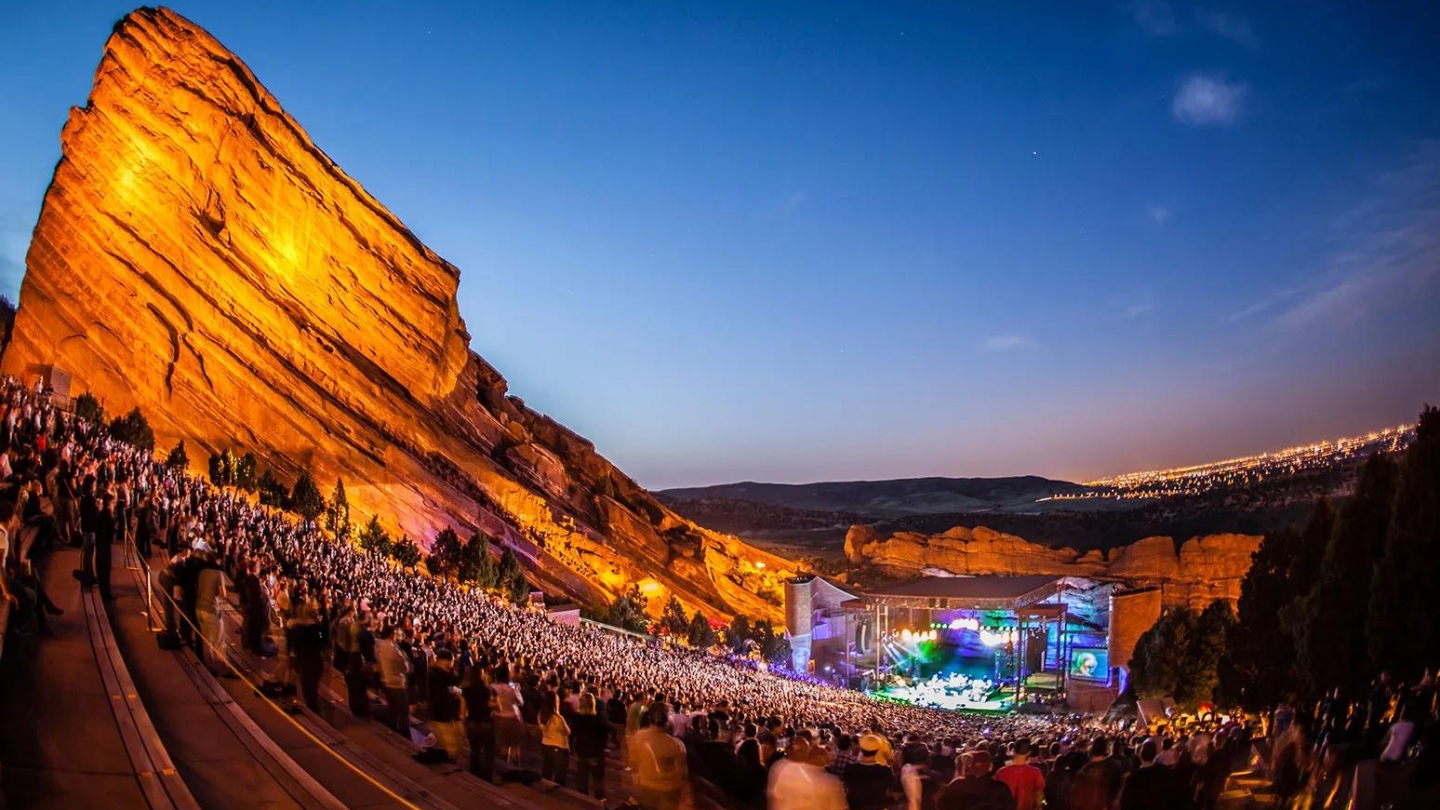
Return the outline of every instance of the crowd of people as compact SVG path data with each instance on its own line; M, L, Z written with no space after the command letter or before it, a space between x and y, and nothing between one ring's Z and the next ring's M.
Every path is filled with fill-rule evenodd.
M0 476L12 484L0 503L7 553L6 597L16 606L15 625L38 622L53 608L28 561L67 542L83 549L77 579L108 597L111 545L130 539L141 556L158 559L163 588L179 596L170 623L219 675L227 671L218 605L232 582L240 605L239 645L256 656L278 655L299 700L316 710L326 665L342 672L350 711L361 718L372 714L371 689L384 696L376 717L401 734L412 734L412 711L421 709L436 742L425 758L466 761L476 775L493 780L499 760L516 765L539 749L542 776L603 799L611 754L625 763L629 791L643 808L690 807L697 784L735 805L773 808L951 810L985 808L1085 810L1214 806L1232 771L1248 764L1254 737L1270 720L1238 717L1158 731L1133 720L1119 724L1074 716L983 716L886 701L804 679L780 677L708 652L665 646L591 626L556 623L537 610L417 572L325 536L317 527L186 474L52 404L46 391L0 380ZM1324 778L1327 748L1284 759L1287 799L1334 789ZM1397 716L1376 716L1375 727L1436 726L1432 687L1429 707L1409 700ZM1274 724L1277 756L1296 747L1307 725L1297 712ZM1426 735L1414 730L1401 741L1387 740L1388 753L1409 756Z

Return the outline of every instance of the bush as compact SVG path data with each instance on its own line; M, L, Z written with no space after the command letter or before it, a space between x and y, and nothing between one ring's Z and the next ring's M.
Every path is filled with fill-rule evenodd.
M87 391L79 395L74 402L74 408L75 414L93 426L105 426L105 412L103 407L95 396Z
M171 450L167 456L166 463L168 467L175 471L184 472L188 469L188 455L186 451L185 443L182 438Z
M153 452L155 445L155 435L137 406L124 416L117 418L110 423L109 430L111 437L141 449Z
M306 521L312 523L326 508L325 502L314 480L308 471L301 474L292 490L290 507Z

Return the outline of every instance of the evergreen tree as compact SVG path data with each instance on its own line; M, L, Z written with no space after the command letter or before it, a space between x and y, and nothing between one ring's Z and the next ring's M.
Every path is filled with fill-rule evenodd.
M458 536L452 528L447 527L439 532L432 544L429 554L426 558L426 566L430 573L438 577L449 576L456 573L460 559L462 549Z
M1252 557L1251 565L1242 581L1237 609L1237 620L1228 633L1228 648L1222 668L1222 687L1227 699L1235 701L1252 710L1265 710L1277 704L1293 686L1294 651L1291 638L1278 620L1279 612L1297 597L1290 580L1290 566L1300 542L1299 532L1292 527L1266 535Z
M690 622L688 630L688 643L693 647L701 649L708 649L717 643L717 635L702 612L697 610Z
M463 582L473 583L476 587L486 590L497 588L497 568L490 550L491 545L488 537L482 533L477 532L468 540L463 549L458 566L458 578Z
M628 590L616 598L610 607L607 619L609 624L633 632L644 632L648 623L648 617L646 611L646 599L637 584L632 584Z
M109 434L113 438L144 450L153 452L155 444L154 434L147 421L137 406L122 417L118 417L109 424Z
M207 470L211 483L217 487L222 487L226 485L226 471L222 457L219 453L211 453L208 457Z
M257 490L259 483L257 476L258 462L254 452L247 452L236 461L235 468L235 477L234 484L243 491L252 493Z
M325 510L325 501L312 476L307 471L302 473L292 489L290 503L292 509L308 523L313 523Z
M74 402L74 410L77 416L93 426L102 427L106 425L106 415L103 407L95 396L87 391L77 396Z
M498 588L514 601L523 601L523 595L520 600L516 600L511 596L518 583L524 583L524 572L523 567L512 548L506 547L502 554L496 575Z
M506 598L511 602L518 605L525 603L529 597L531 589L521 569L517 567L505 575L501 583L502 590Z
M171 450L167 456L166 463L170 469L180 472L186 471L188 467L188 455L186 451L185 443L182 438Z
M420 562L422 558L422 553L417 544L407 536L402 534L400 540L393 545L392 557L404 568L413 570Z
M238 465L237 459L233 452L229 447L221 452L219 463L224 486L233 486L236 482L237 469Z
M279 508L283 508L287 499L287 491L284 485L277 479L272 471L267 468L261 472L256 484L261 504ZM212 460L216 457L212 456Z
M1436 650L1440 650L1440 613L1434 609L1440 587L1440 409L1427 406L1419 417L1415 439L1400 461L1392 514L1381 559L1375 570L1367 621L1368 648L1376 667L1406 678L1435 663Z
M1384 454L1375 454L1364 463L1354 495L1344 502L1336 516L1315 583L1308 593L1299 599L1292 611L1297 677L1308 695L1314 698L1336 686L1346 687L1348 694L1358 694L1369 680L1365 627L1370 598L1372 573L1384 550L1393 499L1396 474L1395 464Z
M391 541L388 534L379 523L378 515L373 514L360 532L358 540L360 548L366 553L377 556L388 556L391 550Z
M672 592L662 611L660 625L672 636L676 638L684 638L689 634L690 620L676 596Z
M1167 612L1137 640L1133 659L1130 663L1131 683L1140 697L1150 699L1172 696L1180 703L1179 686L1186 669L1197 617L1188 608L1182 607Z
M732 652L738 655L744 653L753 636L753 632L749 618L744 615L736 615L732 619L726 634L726 641Z
M1221 660L1226 648L1227 634L1236 621L1234 611L1227 600L1219 599L1206 606L1197 619L1187 656L1187 666L1177 687L1177 701L1184 701L1191 705L1214 700L1219 682L1219 671Z
M343 484L343 480L337 478L337 482L326 508L326 529L339 540L348 540L351 525L348 501Z

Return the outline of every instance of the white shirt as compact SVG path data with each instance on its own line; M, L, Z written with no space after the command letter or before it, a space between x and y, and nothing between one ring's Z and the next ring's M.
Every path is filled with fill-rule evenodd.
M778 762L771 768L769 780L769 810L844 810L848 807L843 785L839 779L818 766L800 763L787 758Z

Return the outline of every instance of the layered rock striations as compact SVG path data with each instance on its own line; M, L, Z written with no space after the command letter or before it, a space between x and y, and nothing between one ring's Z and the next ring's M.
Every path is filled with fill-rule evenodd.
M906 576L935 573L958 575L1073 575L1120 581L1129 586L1162 588L1166 604L1186 604L1199 609L1218 599L1238 600L1241 581L1250 568L1252 556L1263 538L1254 535L1220 534L1195 537L1178 544L1170 537L1148 537L1105 553L1095 550L1082 553L1068 548L1054 549L983 527L956 527L935 536L905 531L885 536L868 527L856 525L849 530L844 547L849 561L870 565L887 575Z
M469 336L456 305L459 271L439 257L319 149L242 62L205 31L168 9L145 9L121 19L108 40L87 105L72 110L62 133L62 154L33 234L13 337L3 359L3 371L26 376L55 365L117 412L139 405L164 443L180 438L204 450L252 450L284 477L309 469L324 488L343 477L355 515L375 513L425 544L442 526L487 530L531 562L540 583L584 600L605 600L636 582L655 598L674 593L693 608L779 618L780 579L795 570L787 561L677 517L599 455L591 443L508 395L504 377L469 349Z

